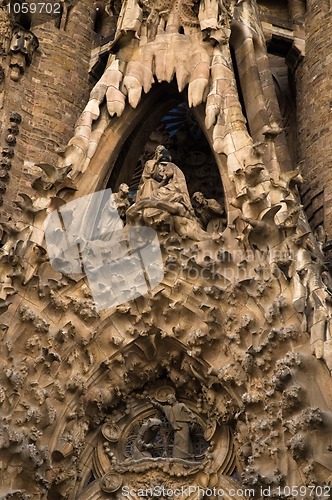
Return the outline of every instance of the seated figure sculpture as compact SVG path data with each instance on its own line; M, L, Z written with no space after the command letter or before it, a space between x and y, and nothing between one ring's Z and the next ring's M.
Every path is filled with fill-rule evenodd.
M208 232L222 232L227 224L226 216L224 208L214 199L206 199L204 195L200 192L195 192L192 197L192 202L195 213L202 226L202 228Z
M152 456L149 450L153 450L155 446L154 441L162 425L162 421L157 418L150 418L142 424L139 430L136 438L133 444L133 448L132 457L134 460L138 460L142 458L149 458Z
M164 229L173 230L183 237L187 237L196 241L211 239L211 233L207 234L201 227L196 218L190 199L184 174L175 164L171 162L171 158L167 150L162 146L158 146L155 153L154 157L146 163L143 171L141 183L137 192L135 204L127 210L127 222L134 224L144 224L149 225L157 229Z

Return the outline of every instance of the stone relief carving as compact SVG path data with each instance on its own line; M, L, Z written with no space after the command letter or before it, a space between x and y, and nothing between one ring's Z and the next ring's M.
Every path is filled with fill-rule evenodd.
M135 390L122 401L114 404L112 412L107 416L101 430L102 436L95 453L95 460L98 471L97 476L91 486L97 491L99 487L106 492L117 491L123 485L132 488L143 487L142 472L146 475L151 483L159 482L168 486L183 485L189 480L198 486L202 476L208 481L209 475L208 471L213 458L218 460L213 465L213 470L226 471L232 462L232 444L230 439L229 428L225 425L217 429L217 424L214 425L214 430L209 432L210 438L214 437L216 443L210 447L204 436L204 430L209 424L205 416L201 415L199 409L184 396L181 389L179 394L167 380L160 379L154 389L150 383L142 394Z
M201 228L196 218L190 199L184 175L180 169L172 162L168 152L163 146L158 146L152 160L148 160L145 165L142 176L142 181L135 198L135 203L127 210L127 219L133 223L142 222L157 228L166 229L168 232L174 230L181 236L190 238L194 240L199 240L210 239L212 235L207 235Z
M171 82L175 76L179 92L188 86L188 103L191 108L205 102L206 127L213 130L213 144L216 152L228 154L231 130L224 127L222 116L230 116L230 122L241 124L243 140L249 147L246 128L237 94L228 43L234 8L238 8L240 16L242 11L251 8L248 3L236 5L232 1L222 2L215 0L193 3L180 0L152 5L148 2L139 2L135 0L123 2L112 50L114 53L104 74L91 93L89 102L82 114L73 137L62 157L60 164L73 165L73 176L87 169L95 148L90 141L92 137L100 137L113 116L122 116L127 101L135 109L141 100L142 91L148 93L154 82L154 76L159 81ZM108 118L100 120L101 104L106 96ZM129 60L123 47L129 45L138 57ZM262 37L258 26L250 26L254 33ZM166 50L162 50L162 39L164 41ZM272 124L266 123L267 129ZM156 65L151 64L155 59ZM234 162L236 157L232 155Z
M15 81L19 80L20 76L24 73L26 68L31 62L33 54L39 45L37 37L30 31L26 30L19 26L13 28L9 51L10 57L10 62L9 64L11 69L10 74L10 78Z
M10 115L8 124L5 132L4 139L8 146L3 147L1 152L2 158L0 161L1 168L0 171L0 206L3 201L3 196L7 189L7 183L10 178L9 172L11 168L11 159L14 155L14 147L16 143L16 137L19 132L19 126L22 121L22 116L17 112L13 111Z
M172 454L173 458L183 458L187 459L192 457L193 448L190 436L190 424L195 423L195 417L193 413L184 403L178 402L175 396L171 394L167 399L166 404L161 404L151 398L149 400L152 405L164 413L174 432L173 454Z
M8 9L6 5L2 2L0 6L0 35L1 39L0 46L0 54L4 56L7 52L10 39L12 25L10 17L8 13Z
M0 390L0 403L5 416L0 450L4 476L3 494L13 495L14 478L19 494L71 499L119 491L122 485L145 485L156 482L174 485L196 484L207 486L240 485L228 476L237 473L243 487L293 485L329 482L332 468L328 403L319 387L329 385L332 354L330 335L330 293L322 257L301 211L295 184L301 181L299 171L280 173L275 145L281 129L269 124L259 143L249 136L239 104L227 43L230 18L222 14L225 2L184 3L156 4L125 2L109 66L93 91L60 167L40 166L44 173L35 186L40 198L20 196L18 221L9 221L3 228L7 235L1 251L1 351L4 367ZM160 224L159 235L166 274L161 284L148 295L111 310L96 311L84 278L54 271L45 259L42 223L46 213L75 195L78 186L68 178L69 171L79 182L82 157L87 168L97 142L82 133L99 133L113 115L121 115L127 102L137 106L143 89L147 92L152 84L152 69L143 57L156 59L155 77L169 81L175 72L180 90L187 85L192 106L205 102L206 123L213 131L214 152L225 156L225 197L229 204L227 225L220 202L195 196L191 201L183 173L161 146L146 163L135 203L130 206L127 186L122 184L111 200L100 229L107 227L107 211L116 208L127 223ZM241 23L250 6L248 1L234 4ZM217 220L223 236L216 241L206 229ZM106 95L108 119L95 124ZM2 166L6 170L13 152L10 146L2 154ZM308 387L308 371L316 373ZM164 395L172 393L173 407ZM159 46L168 43L165 55ZM174 64L165 64L171 53ZM230 429L234 430L234 448ZM29 465L22 471L21 462ZM82 156L77 156L78 143Z

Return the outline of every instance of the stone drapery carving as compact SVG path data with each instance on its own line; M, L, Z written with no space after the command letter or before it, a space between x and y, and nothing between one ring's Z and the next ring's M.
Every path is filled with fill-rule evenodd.
M154 448L153 442L157 434L161 430L162 420L155 418L150 418L145 422L143 423L138 433L135 441L133 445L133 450L132 457L136 460L145 457L151 457L152 455L148 450Z
M121 229L122 225L119 220L119 216L124 223L126 219L126 210L130 207L129 194L129 188L127 184L123 183L119 187L118 193L112 193L108 201L105 205L102 211L101 216L98 222L97 230L100 234L100 239L103 239L111 237L113 230Z
M150 399L151 404L163 412L171 425L174 432L173 458L185 458L187 459L191 457L193 452L191 439L190 436L190 424L195 423L195 417L191 410L183 403L177 401L176 397L172 394L167 397L167 404L161 404L154 400Z

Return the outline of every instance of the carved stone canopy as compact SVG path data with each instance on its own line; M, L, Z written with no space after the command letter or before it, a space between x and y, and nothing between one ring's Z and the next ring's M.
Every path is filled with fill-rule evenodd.
M121 356L126 362L119 365L119 356L106 362L113 389L115 380L126 379L126 386L118 386L118 396L114 393L113 403L107 397L104 401L97 396L99 385L101 393L107 381L104 376L85 396L86 418L70 421L58 439L52 455L57 466L64 470L75 454L75 442L84 448L83 453L86 457L86 465L82 471L82 484L77 490L77 498L84 498L88 492L120 492L122 487L138 488L144 476L145 484L162 484L175 487L184 486L189 481L197 487L216 475L233 473L235 466L235 455L230 428L227 422L234 414L235 409L230 406L231 397L221 389L208 390L198 379L208 368L193 360L196 376L192 383L186 382L188 376L193 374L189 358L176 343L167 340L161 343L154 363L146 357L151 346L152 337L148 342L135 343L121 351ZM129 389L137 384L137 379L139 372L142 378L158 378L145 383L140 389ZM52 489L52 495L61 495L67 481ZM82 439L91 444L93 435L94 445L84 445ZM168 352L168 360L160 355ZM126 365L130 370L123 374ZM86 483L88 489L82 488ZM163 378L162 373L169 375Z

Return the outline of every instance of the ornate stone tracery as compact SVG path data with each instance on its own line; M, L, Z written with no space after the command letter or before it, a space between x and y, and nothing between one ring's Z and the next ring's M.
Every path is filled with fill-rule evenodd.
M21 218L15 225L8 221L1 253L2 284L0 308L5 370L1 379L0 400L3 409L1 458L4 464L3 494L55 499L120 497L122 486L145 487L161 483L173 488L191 483L203 487L254 487L271 486L273 492L279 484L297 485L331 481L331 444L325 442L330 431L331 294L321 251L310 230L298 198L299 169L287 170L288 158L271 88L272 76L267 70L265 43L254 1L123 1L107 67L94 88L66 150L61 153L59 166L41 164L34 183L36 197L21 196L16 202ZM148 225L157 230L161 248L164 276L160 284L144 296L111 308L97 310L84 275L73 272L73 268L53 270L46 256L43 224L46 215L66 203L109 183L116 187L101 216L98 236L107 250L108 213L116 210L127 225ZM178 126L183 139L163 133L179 111L186 129L183 109L209 144L190 151L195 141ZM184 422L171 415L165 392L186 416ZM131 151L120 152L133 141L132 171L126 163ZM211 185L214 174L220 176L218 186ZM152 108L157 117L145 124ZM308 389L308 371L314 373ZM13 343L20 347L14 356Z

